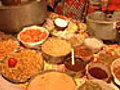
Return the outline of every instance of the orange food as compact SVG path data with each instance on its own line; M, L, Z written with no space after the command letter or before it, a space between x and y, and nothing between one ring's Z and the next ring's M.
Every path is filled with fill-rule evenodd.
M4 57L12 52L14 52L14 49L15 51L18 47L18 43L15 41L11 39L3 41L0 41L0 46L1 44L0 49L0 61L2 61Z
M10 53L12 54L7 55L4 61L4 63L2 63L2 68L1 72L4 77L9 80L13 82L22 83L20 82L25 82L33 76L37 74L38 73L43 70L43 59L41 55L38 51L34 50L26 49L24 49L20 51L15 53Z
M21 33L20 37L22 41L32 43L40 41L46 38L47 34L47 32L43 31L42 31L39 29L29 29Z
M16 39L13 35L5 34L5 33L0 31L0 61L2 61L6 56L6 55L10 54L10 53L15 51L19 48L19 44L16 40Z

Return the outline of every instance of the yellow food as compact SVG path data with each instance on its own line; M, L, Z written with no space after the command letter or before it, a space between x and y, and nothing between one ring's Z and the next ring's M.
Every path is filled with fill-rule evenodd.
M66 29L67 32L70 33L74 33L78 30L78 26L74 23L73 22L69 22L68 27Z
M52 38L48 40L42 45L42 51L47 54L53 56L59 57L60 56L64 56L70 53L71 48L71 44L69 43L65 40L54 38Z
M18 43L15 38L16 37L14 37L11 35L7 35L2 32L0 32L0 61L2 61L4 57L17 49L19 45L18 44Z
M34 50L24 49L16 53L11 53L13 54L8 55L4 62L3 64L2 62L2 75L7 78L7 79L12 81L15 82L24 82L32 76L40 72L43 68L43 59L41 55L36 51ZM10 58L13 58L17 60L17 65L16 63L15 67L9 67L9 62Z

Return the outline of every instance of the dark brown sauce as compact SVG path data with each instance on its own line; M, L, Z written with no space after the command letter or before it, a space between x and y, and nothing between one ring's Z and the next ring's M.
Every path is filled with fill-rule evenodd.
M72 61L71 60L67 60L65 63L66 68L69 70L76 72L80 71L84 69L86 65L85 62L79 59L75 59L75 63L76 64L72 65Z
M106 73L107 72L102 69L97 67L94 67L92 68L88 71L93 77L100 79L104 79L108 77L108 74Z

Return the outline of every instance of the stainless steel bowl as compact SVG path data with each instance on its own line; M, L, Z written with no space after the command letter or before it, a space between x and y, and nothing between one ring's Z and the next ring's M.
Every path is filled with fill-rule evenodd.
M106 17L105 13L101 12L95 12L93 13L88 15L86 19L87 19L87 28L91 35L92 35L100 39L105 40L115 40L117 35L117 29L116 31L117 24L120 20L117 19L120 18L120 15L119 17L120 13L119 15L115 15L114 13L112 18L106 18Z
M1 5L0 8L0 30L8 33L18 33L23 27L37 24L42 24L47 16L47 9L45 0L40 0L39 2L35 0L30 0L32 1L29 1L25 3L17 5L11 5L7 6Z

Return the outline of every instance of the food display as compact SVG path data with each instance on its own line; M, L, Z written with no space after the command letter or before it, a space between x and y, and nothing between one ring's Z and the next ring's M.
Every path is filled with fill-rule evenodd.
M91 62L90 61L93 56L93 51L90 49L85 47L79 46L80 47L76 47L74 50L75 52L75 56L79 58L82 58L85 62L89 63L87 62Z
M100 62L103 62L107 64L107 65L111 65L114 60L120 57L118 54L113 51L109 50L111 51L104 52L104 51L99 52L98 57Z
M27 90L65 90L63 89L68 90L75 90L76 85L74 81L71 77L64 73L51 71L47 71L49 72L43 72L43 74L40 74L33 78L28 86Z
M101 80L88 80L90 81L86 81L75 89L78 90L120 90L118 88L112 85L108 84L105 82Z
M68 40L71 44L74 49L75 47L83 45L84 40L84 36L83 38L80 34L74 34L69 38L68 39Z
M30 78L38 73L43 70L43 59L41 55L36 51L34 50L24 49L18 52L14 53L13 53L9 55L7 55L7 56L3 63L2 64L2 72L1 70L3 77L5 77L7 80L18 83L23 82L25 82L30 79Z
M15 39L16 38L11 35L4 34L3 32L0 32L0 46L1 44L0 49L0 61L4 61L3 60L6 56L7 55L11 53L16 51L19 47L19 42Z
M92 68L88 71L93 77L101 79L107 78L108 76L106 72L100 68L96 67ZM96 75L97 73L98 75L99 76ZM96 74L95 75L95 73L96 73ZM102 74L103 74L103 75L102 76Z
M66 71L67 73L74 77L81 77L85 75L85 68L86 64L82 59L75 57L74 64L72 64L72 60L73 59L69 58L63 63L65 63Z
M90 34L87 29L87 24L83 23L78 20L74 20L70 18L53 13L49 12L48 15L49 16L43 24L35 26L29 26L22 28L18 34L10 35L6 33L0 32L0 74L2 79L12 84L7 85L3 85L4 82L0 83L0 89L7 90L9 85L15 85L15 90L17 87L23 90L120 90L116 86L120 86L120 46L118 42L114 41L103 41L91 35ZM110 42L108 43L105 42Z
M78 25L77 27L77 24L70 21L68 27L66 28L66 32L73 33L77 32L79 27Z
M94 63L91 63L87 65L86 69L86 73L89 79L97 79L106 81L110 81L109 80L111 77L111 72L109 68L106 64L98 62Z
M103 45L102 41L99 40L95 38L86 38L84 42L85 46L86 46L91 49L94 51L92 52L96 52L95 53L99 51L103 46Z
M83 85L79 86L80 87L76 90L102 90L102 87L98 84L94 82L90 81L86 81Z
M47 26L47 29L50 30L52 35L55 36L60 37L66 39L68 39L72 37L73 35L74 34L79 31L79 25L76 24L78 23L73 23L73 22L69 20L64 17L54 17L53 20L49 21L51 24L48 28ZM54 24L54 28L51 27L53 27L52 21ZM56 20L56 25L55 23ZM46 28L46 25L45 26ZM52 31L51 29L52 28Z
M65 20L61 18L56 18L54 21L54 23L56 27L57 30L63 30L68 26L68 22Z
M120 66L116 68L115 68L113 72L115 73L115 75L118 79L120 82L120 73L119 75L120 70Z
M23 43L26 47L34 48L39 47L39 45L43 43L47 38L49 34L49 33L45 28L36 26L31 26L33 27L24 28L18 35L18 40Z
M111 69L114 79L115 83L119 85L120 87L120 58L116 59L112 64Z
M43 27L50 31L55 28L55 26L53 20L49 18L47 18L45 24L44 22Z
M70 54L71 50L71 44L69 43L65 40L64 40L57 38L52 38L48 39L42 46L41 49L43 53L44 58L47 60L49 61L47 62L59 63L63 62L64 58L68 55Z

